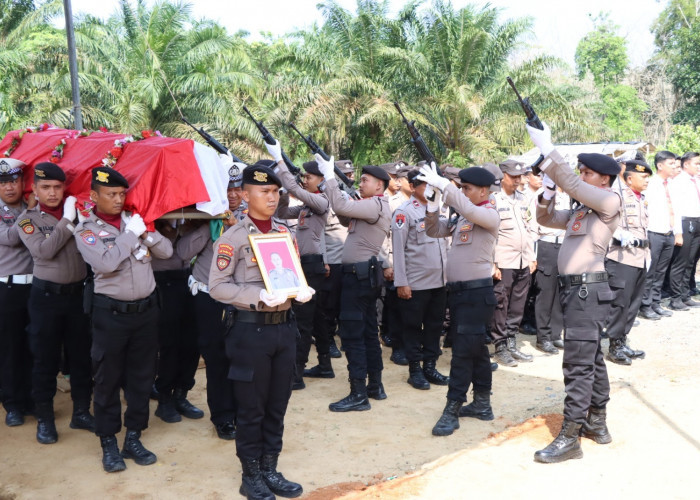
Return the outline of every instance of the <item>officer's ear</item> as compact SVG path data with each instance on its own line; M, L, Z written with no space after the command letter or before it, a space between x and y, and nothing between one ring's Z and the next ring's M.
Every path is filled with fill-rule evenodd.
M242 198L247 204L250 201L249 192L247 188L247 185L243 185L242 194Z

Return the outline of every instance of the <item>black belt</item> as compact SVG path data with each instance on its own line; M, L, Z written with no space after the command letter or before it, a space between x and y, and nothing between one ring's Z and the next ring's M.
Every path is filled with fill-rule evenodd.
M61 284L41 279L34 277L31 284L38 289L44 291L59 295L69 295L82 293L84 286L84 282L82 281L66 284Z
M345 273L358 274L358 267L362 267L364 266L369 267L369 261L366 261L353 264L342 264L341 270ZM375 261L380 268L384 262L380 260ZM362 273L362 270L359 271Z
M154 271L154 277L156 281L178 281L183 280L183 282L186 282L190 274L190 270L188 267L187 269L167 270L158 271Z
M586 273L574 275L558 275L559 285L563 287L589 284L593 283L608 282L608 272L595 272L593 273Z
M634 243L630 246L637 248L649 248L649 240L645 239L644 240L640 239L636 239ZM612 244L617 246L621 246L621 241L615 238L612 239Z
M288 318L288 310L271 312L259 312L236 310L235 320L240 322L267 325L274 325L286 322Z
M447 290L451 292L493 286L493 278L483 278L474 280L454 282L448 282L446 286L447 286Z
M151 308L157 301L157 295L155 291L146 298L134 301L124 301L111 298L101 294L94 294L92 303L95 306L109 309L115 312L130 314L144 312Z
M663 233L651 231L647 231L648 233L652 233L658 235L667 237L672 235L673 233L673 231L671 229L669 232Z
M323 261L323 255L319 254L307 254L305 255L301 255L300 258L300 263L303 264L308 264L312 263L321 262Z

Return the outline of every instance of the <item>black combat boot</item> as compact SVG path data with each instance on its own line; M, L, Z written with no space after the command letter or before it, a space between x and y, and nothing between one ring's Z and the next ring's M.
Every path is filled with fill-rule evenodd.
M263 455L261 459L260 466L263 479L271 491L276 495L287 498L294 498L299 496L303 493L303 489L300 484L287 480L281 473L277 471L278 454L271 454L269 455Z
M568 420L564 420L559 435L545 448L534 453L534 461L542 463L556 463L565 461L571 459L579 459L583 457L583 453L580 444L579 435L582 425Z
M390 355L390 360L394 363L401 366L408 366L409 362L403 349L393 349L391 356Z
M627 337L626 335L622 337L622 349L626 356L632 359L644 359L645 355L645 352L640 350L635 350L628 346L627 341Z
M158 394L158 405L155 411L155 415L165 422L168 423L174 423L182 421L181 415L177 411L170 391L160 391Z
M40 444L52 444L57 442L58 436L55 425L53 403L51 400L51 402L37 403L36 408L37 427L36 438Z
M218 437L223 440L234 440L236 437L236 429L235 424L231 421L218 424L214 424Z
M136 464L144 466L152 464L157 461L156 455L145 448L140 440L141 432L139 431L127 430L122 451L121 453L123 458L128 459L133 459Z
M342 354L338 348L334 336L332 336L330 340L329 353L330 357L333 358L341 358Z
M529 354L526 354L518 350L515 337L507 337L507 343L508 349L512 356L514 360L521 362L530 362L533 360L533 356Z
M423 361L423 372L427 380L431 383L437 385L444 386L448 385L449 381L449 377L442 374L436 369L436 361L437 360L433 359Z
M24 424L24 417L23 413L19 410L15 409L8 409L5 420L5 424L9 427L19 426Z
M387 395L385 392L382 382L382 371L376 371L374 372L369 372L368 374L367 393L368 397L377 400L382 400L387 399Z
M241 459L242 469L242 484L238 492L249 500L274 500L275 496L270 490L263 477L260 466L260 461L256 459Z
M494 416L490 402L490 391L476 392L475 390L472 403L462 407L459 412L459 417L471 417L486 421L494 420Z
M109 473L122 471L126 469L126 466L123 458L119 452L116 438L113 434L109 436L101 436L100 439L103 455L102 461L104 470Z
M495 362L491 362L490 365L491 372L494 372L498 370L498 363Z
M446 405L441 416L433 428L431 433L435 436L446 436L451 435L454 431L460 427L459 421L458 419L460 407L462 406L462 401L454 400L448 398Z
M73 411L72 418L69 425L71 429L80 429L87 430L94 433L95 431L95 421L89 410L90 405L90 401L73 401Z
M425 376L421 367L420 361L411 361L409 364L409 377L406 382L413 387L422 390L426 390L430 389L430 385L428 381Z
M187 391L180 388L174 390L173 395L175 410L181 415L190 419L198 419L203 418L204 412L192 404L187 399Z
M301 390L306 387L303 379L304 367L305 365L302 363L297 363L295 366L294 376L292 386L292 390Z
M318 354L318 365L313 367L309 369L305 369L303 373L304 377L319 378L336 378L332 367L330 354Z
M624 365L631 365L632 361L625 353L623 347L624 343L622 339L610 339L608 354L605 358L614 363Z
M371 406L368 400L367 387L364 379L349 379L350 385L350 394L339 401L329 405L329 410L335 412L362 411L369 410Z
M508 349L506 343L502 341L495 346L495 359L497 363L501 365L510 367L514 367L518 366L518 364L513 357L511 353Z
M537 342L535 346L536 349L548 355L554 355L559 354L559 350L555 347L551 341L547 340L543 340L542 342Z
M582 426L580 431L580 435L593 440L599 444L608 444L612 442L612 438L608 430L606 423L606 409L590 406L586 421Z

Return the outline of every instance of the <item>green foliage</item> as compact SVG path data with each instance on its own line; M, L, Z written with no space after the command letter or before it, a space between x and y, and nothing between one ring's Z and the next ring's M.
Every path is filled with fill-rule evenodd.
M636 89L627 85L609 85L601 90L602 108L601 112L604 118L604 124L610 134L609 139L617 141L642 140L644 130L642 116L647 110L647 105L638 97Z
M26 16L35 9L33 0L0 0L0 37L4 38L14 29L15 29Z
M674 125L672 131L671 137L665 146L658 149L663 149L671 151L681 155L689 151L700 152L700 126L695 127L688 125Z
M583 79L588 73L592 74L596 85L603 86L618 83L629 63L625 39L616 34L617 28L603 16L602 21L593 31L588 33L578 44L575 55L575 61L579 78Z

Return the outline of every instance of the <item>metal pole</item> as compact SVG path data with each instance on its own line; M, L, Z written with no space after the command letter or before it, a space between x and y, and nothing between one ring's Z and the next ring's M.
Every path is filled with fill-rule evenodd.
M83 127L80 99L78 76L77 60L74 31L73 26L72 9L70 0L63 0L65 17L65 25L67 40L72 94L73 108L74 128L81 131Z

